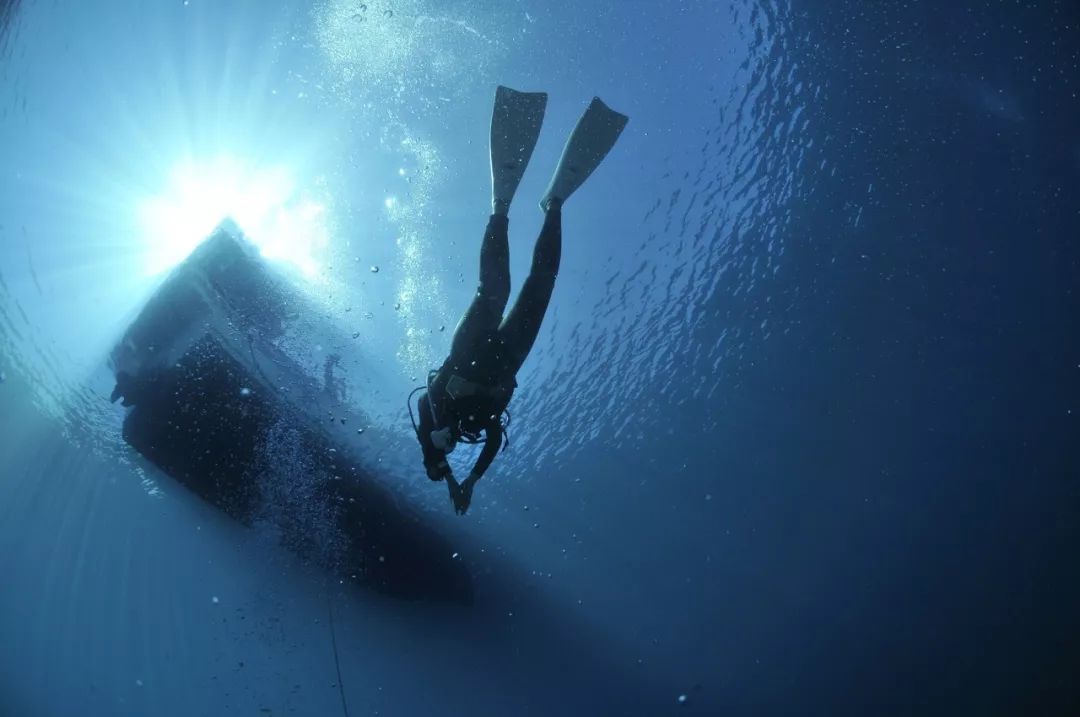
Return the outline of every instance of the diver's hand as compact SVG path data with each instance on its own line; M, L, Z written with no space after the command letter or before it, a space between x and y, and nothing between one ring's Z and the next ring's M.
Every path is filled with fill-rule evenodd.
M446 461L442 461L435 464L425 464L428 478L433 481L440 481L449 476L452 478L452 470Z
M470 506L472 497L473 489L478 478L471 474L468 478L458 486L455 481L455 487L451 492L451 498L454 504L455 510L459 515L464 515Z
M456 512L460 513L458 508L459 500L459 494L461 489L460 485L454 477L451 475L446 478L450 500Z

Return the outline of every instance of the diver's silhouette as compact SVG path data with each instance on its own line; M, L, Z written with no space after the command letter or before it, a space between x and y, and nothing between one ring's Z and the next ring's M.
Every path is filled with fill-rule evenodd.
M504 442L509 418L502 418L516 387L516 374L533 346L551 297L561 258L561 210L563 202L586 180L612 147L629 119L594 99L572 132L544 198L539 202L546 218L535 245L530 272L511 310L504 316L510 293L508 210L538 138L547 99L546 93L522 93L501 86L497 89L491 127L492 212L481 244L479 288L455 330L449 355L440 368L431 372L425 391L418 398L419 425L414 424L428 477L434 481L446 480L456 513L467 512L475 484L487 470ZM467 479L458 483L445 457L460 442L486 444Z

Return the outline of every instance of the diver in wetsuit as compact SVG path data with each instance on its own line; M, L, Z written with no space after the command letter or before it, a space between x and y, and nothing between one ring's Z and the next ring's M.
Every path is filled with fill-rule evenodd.
M463 515L470 505L473 490L502 447L505 437L503 415L516 387L516 374L533 346L551 298L560 263L562 238L561 205L586 179L606 155L629 120L595 98L571 134L551 182L540 205L545 214L544 225L535 244L530 272L511 310L504 316L510 293L508 209L536 143L546 106L547 93L524 93L501 87L497 89L491 127L493 209L480 250L480 282L475 296L455 330L449 356L429 380L427 388L418 398L419 424L416 431L428 477L434 481L446 480L454 510ZM457 482L446 458L459 442L484 443L483 450L466 480Z

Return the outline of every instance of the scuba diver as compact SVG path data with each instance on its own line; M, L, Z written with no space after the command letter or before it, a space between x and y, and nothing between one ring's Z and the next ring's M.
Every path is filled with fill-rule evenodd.
M492 181L492 212L481 244L479 285L474 298L454 331L449 355L440 368L431 372L418 400L419 427L413 422L429 480L446 481L455 511L463 515L469 507L474 487L504 445L510 415L506 410L517 384L515 377L533 345L549 303L559 268L561 252L561 206L601 163L629 120L595 97L571 133L540 207L545 213L543 227L535 244L530 272L511 310L504 315L510 292L508 209L538 139L548 94L519 92L499 85L496 92L490 131L490 154ZM460 442L485 445L467 480L457 482L446 458Z

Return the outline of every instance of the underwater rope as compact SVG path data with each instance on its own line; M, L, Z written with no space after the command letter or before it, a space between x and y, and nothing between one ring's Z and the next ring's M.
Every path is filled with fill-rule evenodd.
M349 717L345 695L342 681L334 623L331 596L329 589L327 591L327 602L330 628L336 672L337 672L337 683L345 717Z

